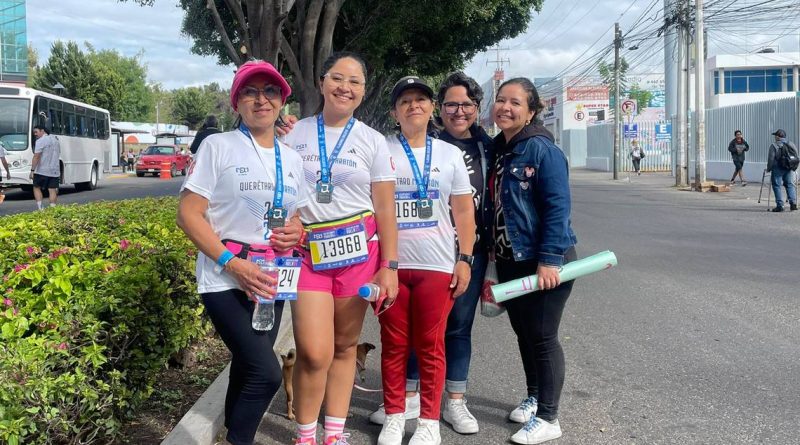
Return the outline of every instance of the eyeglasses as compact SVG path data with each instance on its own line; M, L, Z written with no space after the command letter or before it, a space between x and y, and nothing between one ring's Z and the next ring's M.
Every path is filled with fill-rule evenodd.
M256 101L262 93L267 100L274 100L282 98L282 91L280 87L275 85L268 85L261 89L249 86L243 87L239 92L240 97L249 100Z
M443 105L444 112L451 115L456 114L460 107L463 113L468 115L474 113L477 107L474 102L466 102L462 103L454 102L445 102Z
M344 76L338 73L327 73L321 77L327 77L334 83L339 86L343 86L348 85L351 89L356 90L363 89L365 86L365 82L359 79L355 78L346 79Z

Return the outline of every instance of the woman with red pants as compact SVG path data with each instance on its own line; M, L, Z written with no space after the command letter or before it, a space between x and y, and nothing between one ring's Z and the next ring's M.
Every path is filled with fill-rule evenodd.
M392 91L392 116L400 125L401 133L387 138L391 155L395 161L397 178L395 196L398 226L399 287L396 302L380 314L382 350L382 375L386 418L378 440L378 445L401 445L405 423L405 408L406 364L412 347L419 360L421 411L416 430L409 445L437 445L441 443L439 429L440 401L443 390L446 367L444 351L444 337L448 316L455 298L463 294L469 284L475 231L474 209L471 186L461 151L453 145L430 137L427 131L434 107L433 90L417 77L408 76L400 80ZM455 257L455 235L460 239L461 252ZM451 224L449 211L451 207L456 230Z

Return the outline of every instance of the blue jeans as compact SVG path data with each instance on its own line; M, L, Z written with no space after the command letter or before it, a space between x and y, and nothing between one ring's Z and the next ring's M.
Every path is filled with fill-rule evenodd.
M794 183L794 172L790 170L786 170L774 165L771 174L771 181L777 207L783 207L784 202L782 198L781 185L786 188L788 200L791 204L797 204L797 196L796 187Z
M472 350L471 339L471 333L476 310L481 292L487 265L487 254L481 253L475 255L474 261L471 271L471 280L465 293L456 299L453 307L449 315L445 336L446 372L445 390L449 393L464 394L467 388L467 380ZM418 391L419 375L417 357L412 349L408 362L406 391Z

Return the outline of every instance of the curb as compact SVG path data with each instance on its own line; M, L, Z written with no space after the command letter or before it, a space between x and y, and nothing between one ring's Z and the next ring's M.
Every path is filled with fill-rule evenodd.
M224 428L224 405L230 367L230 362L160 444L162 445L209 445L215 443L219 434ZM293 342L292 319L291 308L290 304L285 304L281 322L273 350L277 353L285 352Z

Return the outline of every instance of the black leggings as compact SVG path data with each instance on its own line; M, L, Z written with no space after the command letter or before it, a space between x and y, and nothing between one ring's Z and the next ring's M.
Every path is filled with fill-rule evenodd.
M515 298L504 303L513 329L518 339L518 344L525 372L528 396L536 397L538 401L537 417L551 422L557 418L559 402L565 375L565 363L563 351L558 338L558 331L563 311L573 285L574 281L569 281L561 284L556 288ZM537 261L518 262L498 260L497 267L499 281L504 282L536 273ZM576 260L576 250L572 247L566 252L565 263Z
M273 350L283 309L283 300L275 303L275 320L273 329L265 332L254 330L250 325L255 304L245 296L244 292L236 289L202 294L202 299L208 314L216 330L232 354L229 382L225 403L225 425L228 430L226 439L234 445L252 445L259 424L273 397L279 389L282 379L282 369Z

